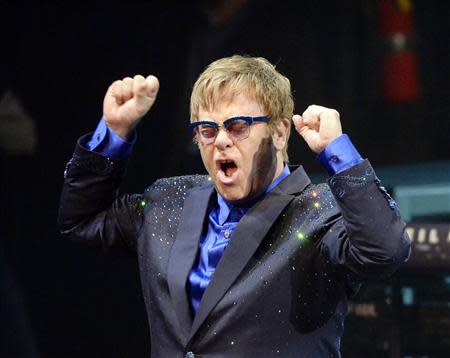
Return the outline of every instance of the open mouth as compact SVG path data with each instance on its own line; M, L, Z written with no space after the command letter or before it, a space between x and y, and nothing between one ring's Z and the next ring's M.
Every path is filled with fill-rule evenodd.
M219 170L222 171L226 178L227 177L231 177L237 170L237 166L234 161L230 160L224 160L218 162Z

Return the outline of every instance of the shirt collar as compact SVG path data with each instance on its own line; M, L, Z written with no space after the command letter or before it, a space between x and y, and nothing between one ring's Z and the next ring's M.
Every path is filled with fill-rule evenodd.
M265 193L269 193L270 192L283 180L290 174L290 170L287 164L286 163L283 169L283 170L277 178L270 184L265 192Z
M223 225L228 218L230 213L234 206L231 202L227 201L217 192L218 214L218 220L220 225ZM283 180L291 173L287 164L285 164L283 170L280 174L267 188L264 194L266 194L270 192ZM254 201L247 206L238 207L245 212L255 203ZM261 196L255 201L259 201L262 196Z

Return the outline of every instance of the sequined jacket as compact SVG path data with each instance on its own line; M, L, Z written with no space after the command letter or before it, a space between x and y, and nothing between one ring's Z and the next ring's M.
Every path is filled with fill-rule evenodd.
M393 273L409 256L410 242L395 203L380 184L367 160L329 179L329 184L313 185L301 166L249 210L239 223L203 297L197 313L193 316L187 291L188 276L194 263L210 200L215 192L213 185L205 175L184 176L158 180L141 195L116 195L127 164L88 151L78 144L74 154L67 166L59 213L59 223L62 233L77 239L107 247L127 246L137 250L142 287L150 326L152 357L340 357L339 349L348 298L356 292L362 282L368 279L385 277Z

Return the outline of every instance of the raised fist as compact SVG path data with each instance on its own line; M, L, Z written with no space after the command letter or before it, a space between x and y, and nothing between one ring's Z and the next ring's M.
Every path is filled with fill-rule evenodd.
M339 113L336 110L316 105L310 105L304 112L302 116L298 115L292 117L296 130L303 138L307 143L311 150L318 154L324 150L329 143L342 134L342 130Z
M159 87L159 82L157 78L151 75L146 78L137 74L134 78L127 77L122 80L114 81L108 89L105 96L103 106L103 116L108 127L123 138L128 139L139 122L142 117L147 113L155 101Z

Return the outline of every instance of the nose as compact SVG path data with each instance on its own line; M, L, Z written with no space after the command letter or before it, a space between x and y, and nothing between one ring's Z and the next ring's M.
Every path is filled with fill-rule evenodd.
M230 138L225 128L221 127L220 127L215 140L214 144L219 150L223 150L228 147L230 147L233 145L233 141Z

